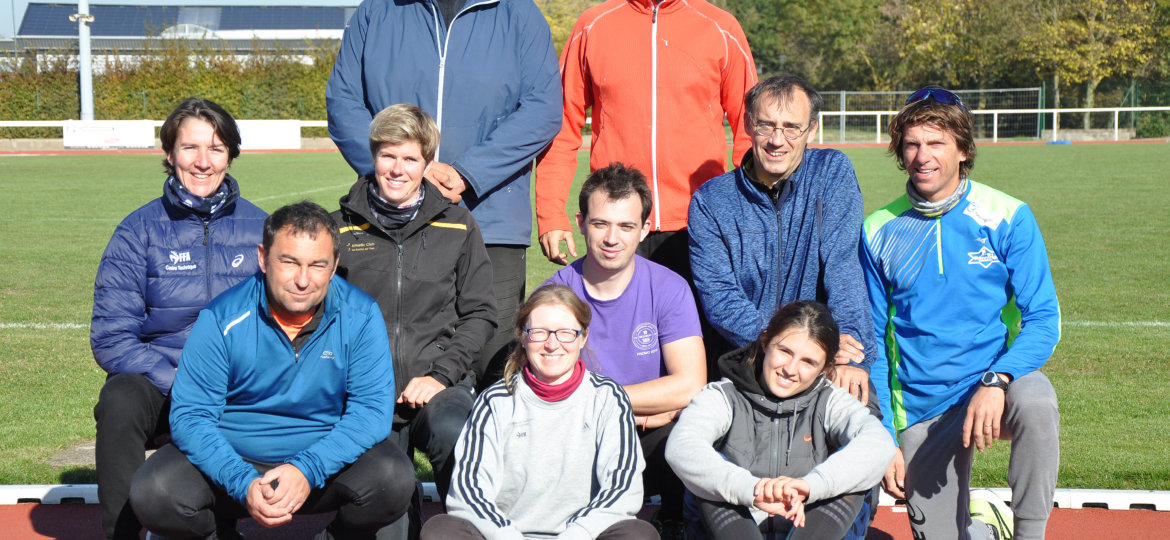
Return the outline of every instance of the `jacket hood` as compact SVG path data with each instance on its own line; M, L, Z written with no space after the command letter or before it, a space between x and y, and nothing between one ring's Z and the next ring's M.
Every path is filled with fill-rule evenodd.
M372 175L367 175L362 177L353 185L348 193L339 199L339 203L342 214L356 214L384 235L390 235L379 224L372 214L368 198L368 185L375 181ZM438 189L429 180L424 178L420 185L420 189L425 190L423 202L416 216L407 224L398 231L409 235L416 231L424 224L440 214L454 204L444 197Z
M739 392L745 396L756 409L775 415L790 414L806 409L817 397L820 390L831 384L823 374L819 375L812 385L799 394L786 398L777 398L761 386L757 374L761 362L756 362L753 366L748 363L751 350L751 344L725 354L718 359L717 363L721 374L731 382Z

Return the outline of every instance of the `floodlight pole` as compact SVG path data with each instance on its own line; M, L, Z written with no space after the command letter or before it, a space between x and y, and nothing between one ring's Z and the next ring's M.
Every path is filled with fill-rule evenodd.
M79 24L79 76L80 112L81 120L94 120L93 109L92 69L90 30L89 25L95 19L88 13L88 0L78 0L78 13L70 16L70 20Z

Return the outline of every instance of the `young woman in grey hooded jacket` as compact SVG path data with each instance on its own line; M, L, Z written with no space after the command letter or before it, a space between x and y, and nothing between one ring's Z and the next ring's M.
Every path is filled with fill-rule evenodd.
M814 301L797 301L780 308L756 342L719 358L719 367L725 378L706 387L683 412L668 442L666 458L698 503L700 533L715 538L842 538L861 507L865 492L880 481L894 454L894 444L877 419L858 400L826 379L839 343L839 331L828 308Z

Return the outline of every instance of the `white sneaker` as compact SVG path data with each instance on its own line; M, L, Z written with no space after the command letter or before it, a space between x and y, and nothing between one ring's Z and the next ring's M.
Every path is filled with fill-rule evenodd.
M982 523L988 527L994 540L1011 540L1014 536L1014 519L1013 514L1009 507L998 495L987 489L971 490L969 511L973 520Z

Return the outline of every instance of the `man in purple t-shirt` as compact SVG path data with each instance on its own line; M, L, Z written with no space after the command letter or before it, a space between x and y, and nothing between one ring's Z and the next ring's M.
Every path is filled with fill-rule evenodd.
M665 443L677 415L706 382L705 354L696 304L686 280L669 269L635 254L636 248L649 231L652 199L643 174L618 162L592 173L581 188L577 224L585 238L586 255L553 275L547 282L570 286L593 310L588 343L581 355L589 368L622 384L632 404L647 465L643 476L647 494L659 493L663 500L657 519L663 522L681 521L683 487L664 459Z

